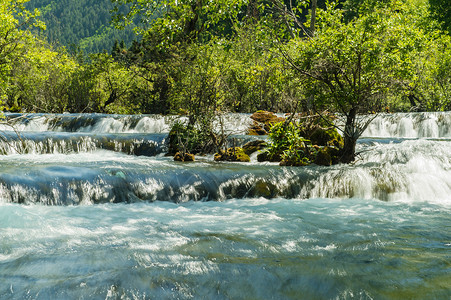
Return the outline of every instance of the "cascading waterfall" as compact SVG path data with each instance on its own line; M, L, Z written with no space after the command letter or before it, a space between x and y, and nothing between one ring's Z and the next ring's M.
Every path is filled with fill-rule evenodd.
M404 138L434 138L451 137L451 115L447 112L430 112L426 113L413 113L381 114L374 119L363 134L366 137L382 137L391 138L395 137Z
M447 199L451 192L450 165L448 151L451 141L446 138L451 120L450 113L411 113L407 114L386 114L378 116L363 135L371 137L360 140L357 150L360 154L357 161L349 166L342 165L327 167L281 168L273 164L253 162L249 165L213 162L211 157L199 158L198 162L184 165L173 162L163 156L166 150L165 140L174 117L152 116L68 115L8 115L22 131L19 137L9 130L0 146L0 152L7 155L1 158L15 175L0 175L4 195L13 194L6 201L25 203L73 204L82 202L87 203L152 201L159 200L177 202L196 200L220 200L248 197L284 198L345 197L374 198L388 201L407 197L422 201L437 199ZM250 123L248 114L231 114L221 123L231 132L243 134ZM64 168L64 177L46 178L47 169ZM92 189L84 189L85 185L95 185L99 188L105 188L104 197L92 196ZM233 137L236 144L241 145L257 137L239 135ZM89 178L73 176L80 168L96 174ZM29 185L30 171L38 177L39 184ZM46 188L48 182L62 181L52 191ZM91 166L91 158L86 164L83 152L97 161L96 166ZM156 182L161 188L157 190L148 187L148 182ZM113 174L118 167L123 169L120 180ZM10 163L10 154L24 154L16 156L14 162ZM42 155L53 156L48 163ZM50 200L55 193L63 196ZM39 196L27 197L26 192ZM416 188L420 181L423 189ZM69 177L71 185L65 184ZM122 189L127 192L117 193Z
M196 162L180 163L165 156L167 135L173 121L187 121L182 117L151 115L133 116L90 114L5 114L19 134L8 125L1 125L0 162L0 299L197 299L381 299L449 299L451 292L449 270L451 195L451 112L382 114L375 118L358 142L356 162L349 165L294 167L281 167L274 163L258 163L254 154L250 163L214 162L212 156L197 157ZM217 127L229 134L230 144L239 145L264 137L245 136L246 130L252 122L247 114L230 114L217 121Z

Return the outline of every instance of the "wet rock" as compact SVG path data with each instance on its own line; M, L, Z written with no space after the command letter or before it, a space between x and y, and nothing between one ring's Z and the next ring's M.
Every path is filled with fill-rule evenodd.
M314 161L315 164L322 166L328 166L332 165L332 159L330 155L327 150L323 148L318 151L316 157Z
M266 147L267 147L267 142L266 142L262 140L255 140L257 141L253 141L249 142L242 146L242 147L244 151L247 155L251 155L253 153Z
M262 180L258 180L250 189L248 192L248 196L253 197L263 197L268 199L272 198L276 195L277 191L277 187L272 183L267 181Z
M283 159L282 158L281 154L275 153L277 154L273 154L269 152L265 151L257 155L257 158L258 162L266 162L264 161L272 162L279 162Z
M320 146L334 146L340 148L342 148L344 143L342 136L338 133L337 129L333 128L324 128L318 127L310 134L309 139L311 140L312 144Z
M195 161L195 157L194 155L189 153L185 153L177 152L174 156L174 161L179 161L184 162Z
M224 161L243 162L250 162L249 154L248 156L241 147L231 147L226 150L226 151L222 150L219 152L215 154L214 159L216 161Z
M285 121L285 118L279 117L273 113L272 112L264 111L260 110L251 115L251 119L254 120L254 123L248 131L249 134L258 135L266 135L272 126L273 125L277 123Z
M252 126L247 130L247 134L250 135L267 135L268 133L264 128L264 124L254 121Z
M339 149L335 147L331 147L327 146L318 150L314 161L315 164L323 166L328 166L339 163Z

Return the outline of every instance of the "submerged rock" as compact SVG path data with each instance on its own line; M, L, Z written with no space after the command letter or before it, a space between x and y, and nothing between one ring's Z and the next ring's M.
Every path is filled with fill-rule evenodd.
M250 158L249 155L247 155L243 149L244 148L236 147L232 147L230 148L229 148L225 151L221 150L221 151L215 154L214 159L216 161L224 161L243 162L250 162Z
M189 153L185 153L177 152L174 156L174 161L179 161L184 162L195 161L195 157L194 155Z

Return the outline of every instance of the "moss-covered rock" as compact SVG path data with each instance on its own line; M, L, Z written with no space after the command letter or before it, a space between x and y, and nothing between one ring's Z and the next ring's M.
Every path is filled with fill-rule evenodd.
M272 112L260 110L251 115L251 119L252 119L255 121L262 123L272 122L273 121L280 122L285 120L285 118L283 118L279 117Z
M297 160L283 159L280 163L279 165L282 166L305 166L310 165L310 161L307 159Z
M342 137L338 132L336 128L325 128L317 127L311 134L308 138L311 140L312 144L320 146L334 146L340 148L342 148L344 142Z
M189 153L185 153L177 152L174 156L174 161L187 162L191 161L195 161L195 157L194 155Z
M247 134L250 135L267 135L268 133L264 128L264 124L254 121L252 126L247 130Z
M273 113L266 111L260 110L251 115L251 119L255 121L254 122L250 129L248 131L249 134L254 135L266 135L270 129L274 124L279 123L285 121L285 118L279 117Z
M247 155L250 155L255 152L259 150L261 150L267 147L267 142L266 142L262 140L255 140L257 141L253 141L249 142L242 146L242 147L244 151Z
M265 161L272 162L280 162L282 159L282 155L278 153L273 154L267 151L265 151L257 155L257 161L260 162L267 162Z
M328 166L332 165L332 159L330 155L327 150L323 148L318 151L315 158L314 163L321 166Z
M225 151L221 150L221 151L215 154L214 159L216 161L223 161L244 162L250 162L250 156L246 154L242 148L238 147L232 147L230 148L229 148Z
M339 162L339 155L340 151L337 147L331 146L328 146L318 149L314 162L315 164L323 166L328 166L336 164Z

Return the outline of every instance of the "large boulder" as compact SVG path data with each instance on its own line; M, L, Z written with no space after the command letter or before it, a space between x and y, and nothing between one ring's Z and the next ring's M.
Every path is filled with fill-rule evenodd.
M242 148L238 147L231 147L226 150L226 151L222 150L219 152L215 154L214 159L216 161L222 161L243 162L250 162L250 156L246 154Z
M336 146L334 147L342 148L344 143L342 136L339 134L336 128L327 128L317 127L308 137L311 141L313 145L324 146Z
M285 118L279 117L275 114L271 112L260 110L251 115L251 119L255 121L254 122L250 129L248 131L249 134L254 135L266 135L274 124L285 121Z

